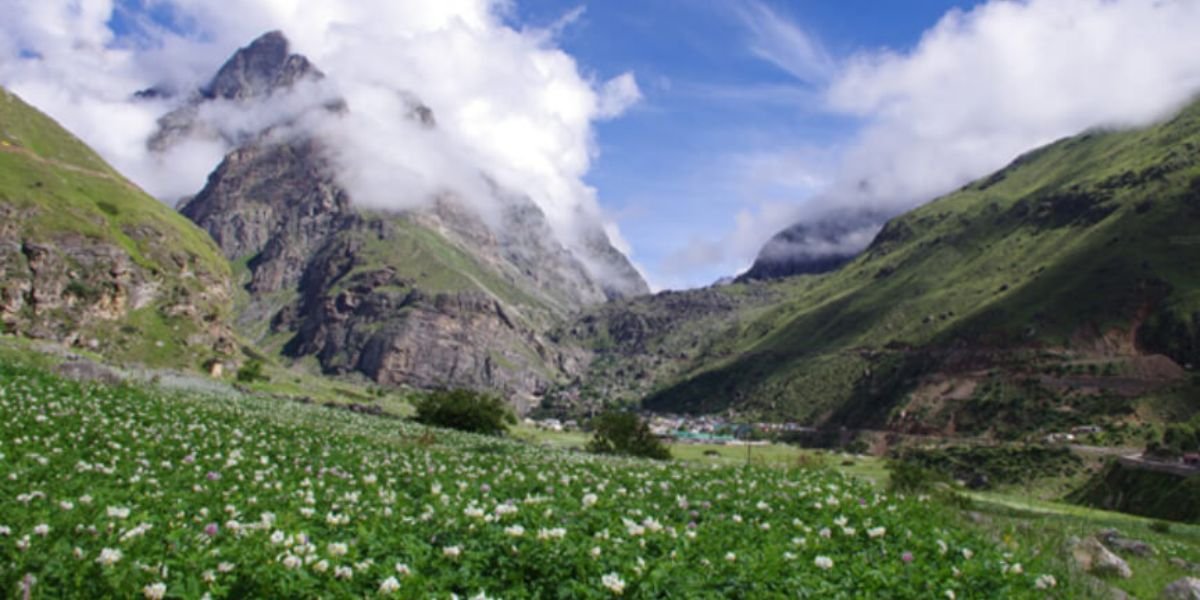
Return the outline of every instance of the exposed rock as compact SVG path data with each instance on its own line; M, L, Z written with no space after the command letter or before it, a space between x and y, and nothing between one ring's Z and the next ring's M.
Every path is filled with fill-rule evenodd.
M1200 600L1200 578L1194 577L1184 577L1169 584L1163 591L1162 598L1165 600Z
M1096 537L1109 547L1119 553L1126 554L1130 554L1141 557L1147 557L1157 554L1156 549L1148 543L1139 540L1126 538L1122 537L1119 531L1115 529L1107 529L1097 532Z
M115 370L87 359L80 358L59 364L54 371L63 377L82 382L110 384L116 384L122 380L122 376Z
M1071 553L1077 567L1086 572L1098 575L1114 575L1126 579L1132 577L1132 570L1126 562L1107 548L1095 537L1088 537L1073 545Z

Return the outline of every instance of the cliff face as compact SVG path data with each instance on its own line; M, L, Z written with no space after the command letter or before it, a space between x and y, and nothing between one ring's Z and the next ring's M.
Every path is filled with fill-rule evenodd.
M189 222L127 182L73 136L8 92L0 90L0 321L7 333L57 341L99 352L113 359L165 366L199 368L204 360L230 356L236 347L225 322L230 310L229 268L209 239Z
M358 372L382 384L427 387L459 386L507 390L521 402L530 402L553 384L576 376L580 354L558 348L542 335L552 323L582 307L648 289L627 260L602 237L588 244L617 275L602 284L587 264L559 242L541 210L526 196L493 186L489 201L495 209L487 220L450 193L429 200L424 208L400 213L360 210L340 181L326 141L302 135L278 139L267 129L233 150L210 176L205 188L181 207L182 214L209 232L227 258L242 270L244 297L239 301L238 322L251 337L290 358L314 357L326 373ZM280 76L295 59L272 41L259 41L236 54L206 90L223 90L199 97L236 98L252 104L294 83L295 78ZM437 127L434 112L414 98L408 117L424 127ZM256 47L271 56L254 57ZM340 103L334 112L354 110ZM257 86L251 94L237 86ZM249 67L275 64L275 70ZM275 73L251 78L245 73Z

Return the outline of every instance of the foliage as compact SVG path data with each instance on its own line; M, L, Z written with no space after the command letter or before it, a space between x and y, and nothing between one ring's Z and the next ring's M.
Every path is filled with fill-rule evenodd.
M1200 415L1196 415L1190 422L1174 423L1169 424L1164 428L1161 439L1154 441L1147 445L1147 453L1156 456L1172 458L1180 456L1186 453L1200 452Z
M264 363L258 359L251 359L238 369L236 376L237 381L245 383L251 383L261 381L266 381L270 378L264 372Z
M1200 523L1200 477L1187 477L1167 472L1132 467L1113 461L1093 476L1080 488L1069 495L1066 500L1082 505L1134 514L1156 519L1195 523Z
M593 436L587 445L588 451L599 454L615 454L648 458L659 460L670 460L670 451L650 430L649 426L634 413L610 411L597 416L592 422Z
M949 510L920 498L888 495L833 472L663 463L553 451L504 439L440 430L436 438L417 443L424 427L308 405L245 397L190 397L145 388L85 386L0 362L0 453L6 477L0 478L0 589L15 596L22 580L36 581L33 597L133 598L165 585L166 597L261 598L465 597L544 598L623 598L948 597L1046 598L1035 584L1044 573L1057 576L1056 598L1081 596L1045 551L1005 546L963 526Z
M419 399L416 403L416 420L422 424L494 436L504 434L508 426L516 423L516 419L511 410L499 396L462 389L435 391Z
M1052 477L1074 473L1082 467L1082 461L1067 448L1032 445L1019 447L1001 446L953 446L945 448L905 450L901 455L898 466L913 465L963 481L972 487L986 488L996 484L1010 484L1021 483L1041 477Z

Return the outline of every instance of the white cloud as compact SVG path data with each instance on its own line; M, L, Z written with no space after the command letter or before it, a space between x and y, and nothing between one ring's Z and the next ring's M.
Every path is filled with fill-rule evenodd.
M612 225L599 207L595 191L582 181L596 155L593 123L618 117L642 97L631 72L600 83L580 70L574 59L556 46L555 36L584 13L577 8L549 29L518 31L504 23L513 6L506 0L324 0L155 0L154 6L169 7L190 30L182 36L141 19L149 44L117 44L106 24L114 10L111 1L47 2L40 0L4 0L9 19L0 24L0 82L64 123L140 184L168 201L199 190L224 148L217 144L196 143L175 149L165 158L146 153L143 144L168 106L162 102L131 102L131 92L164 82L183 90L201 86L232 52L268 30L279 29L329 77L329 85L349 102L351 114L334 125L317 118L316 126L337 140L350 192L364 204L406 209L431 192L451 190L472 202L485 195L484 174L505 188L526 193L541 207L564 242L574 245L583 230ZM433 109L439 127L434 133L403 119L407 91ZM216 108L207 116L234 130L253 125L259 116Z
M782 16L766 4L757 0L748 0L733 6L750 36L749 49L754 55L775 65L800 80L814 84L824 83L835 71L835 63L821 43L802 27Z
M1024 151L1094 126L1125 126L1145 124L1171 113L1200 89L1200 4L1189 0L1031 0L1027 2L994 1L968 12L952 11L926 33L913 51L865 53L853 58L828 91L830 109L863 117L868 123L845 158L832 196L854 196L861 181L868 181L872 200L902 210L999 168Z
M748 201L778 208L744 212L721 241L695 240L677 254L671 266L681 269L707 261L746 265L772 234L803 218L813 219L832 210L864 208L892 213L907 210L998 169L1023 152L1092 127L1141 125L1165 117L1200 92L1200 3L1190 0L994 0L969 11L953 10L923 34L918 44L908 51L864 51L843 61L832 61L814 40L764 5L750 2L746 22L753 52L805 82L826 78L824 112L860 119L862 125L850 140L821 157L767 148L759 162L759 172L801 175L825 171L824 184L796 190L789 204L778 192L750 191Z

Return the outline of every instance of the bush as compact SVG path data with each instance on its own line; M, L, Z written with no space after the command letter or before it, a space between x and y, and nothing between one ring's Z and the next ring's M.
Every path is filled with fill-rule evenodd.
M889 490L894 493L914 493L931 491L938 484L944 484L948 482L948 478L940 472L929 469L913 461L903 459L892 461L890 465Z
M507 430L508 425L516 424L516 418L503 399L494 395L459 389L432 392L416 402L416 421L423 424L488 435L503 435Z
M264 365L262 361L256 359L252 359L238 369L236 376L237 381L245 383L251 383L257 381L266 381L270 379L264 373Z
M662 460L670 459L670 451L662 442L653 435L648 426L635 413L615 412L607 412L592 420L593 436L586 446L589 452L601 454L615 454L633 456Z

